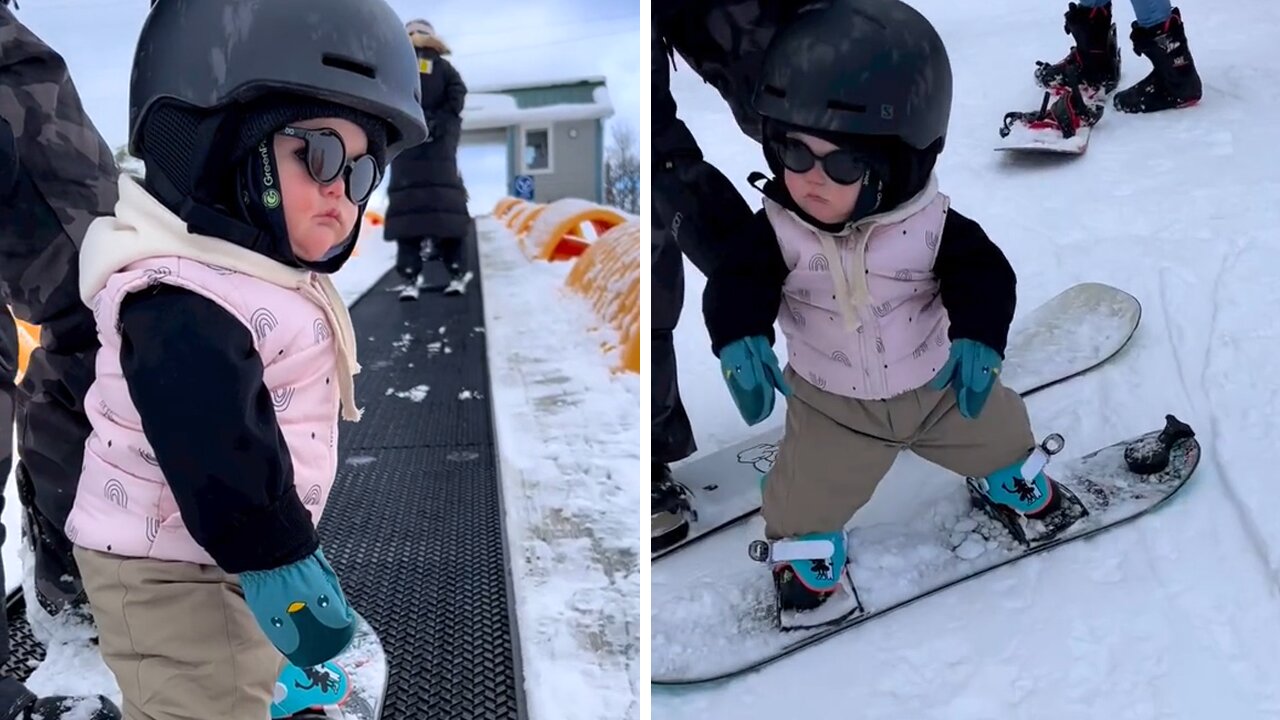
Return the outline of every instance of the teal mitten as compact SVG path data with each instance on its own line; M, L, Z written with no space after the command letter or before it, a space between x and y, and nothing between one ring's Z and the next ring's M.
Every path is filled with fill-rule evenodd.
M291 663L299 667L311 667L323 664L340 654L352 640L355 630L355 617L344 596L336 575L321 551L317 549L314 553L292 564L266 571L247 571L240 574L245 600L267 637Z
M751 336L734 341L723 347L720 353L721 367L727 385L740 414L749 425L755 425L767 418L773 412L776 390L789 397L791 390L784 379L775 353L764 336Z
M953 387L957 396L957 403L962 416L972 419L979 416L987 400L1001 369L1002 359L995 350L980 342L968 339L959 339L952 342L948 360L928 385L935 390L942 390L949 385Z

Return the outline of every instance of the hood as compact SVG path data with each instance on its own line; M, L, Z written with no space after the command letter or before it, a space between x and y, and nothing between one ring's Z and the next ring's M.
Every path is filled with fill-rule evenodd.
M90 304L94 296L103 289L113 274L133 263L151 257L178 256L236 270L288 288L306 285L311 274L309 270L289 266L260 253L219 238L189 232L186 223L146 190L130 175L122 173L118 179L119 197L113 215L98 218L88 228L80 254L80 294L83 302Z

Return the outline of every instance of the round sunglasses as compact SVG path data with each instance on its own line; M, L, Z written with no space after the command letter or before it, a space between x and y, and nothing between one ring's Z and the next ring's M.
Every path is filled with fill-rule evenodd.
M375 158L367 153L347 161L345 144L338 133L330 129L313 130L286 125L278 134L303 140L305 146L296 153L306 166L312 179L322 185L330 184L342 176L345 181L346 196L357 206L366 202L381 180L381 171Z
M852 150L840 148L821 156L816 155L806 144L796 138L786 137L777 146L778 154L783 165L790 171L801 174L808 172L817 164L821 164L823 172L833 181L842 185L852 185L863 179L867 172L869 165L864 156Z

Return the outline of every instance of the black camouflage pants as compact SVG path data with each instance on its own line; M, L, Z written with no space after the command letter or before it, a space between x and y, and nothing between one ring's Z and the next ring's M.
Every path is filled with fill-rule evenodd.
M53 614L87 605L77 568L63 526L75 497L86 440L91 430L82 404L94 375L94 359L98 344L93 315L79 295L79 250L91 222L115 210L118 171L111 151L86 113L63 58L23 25L7 7L0 6L0 181L0 276L0 292L18 318L41 328L41 345L31 356L24 379L13 395L17 430L17 490L23 506L23 535L34 554L36 599L44 611ZM17 351L14 343L4 362L12 363ZM7 322L6 333L17 333Z
M654 223L651 242L651 380L652 384L651 421L652 462L669 463L691 456L696 450L691 424L680 397L676 356L673 339L673 332L679 320L684 300L684 271L682 254L670 229L658 224L658 214L653 213Z

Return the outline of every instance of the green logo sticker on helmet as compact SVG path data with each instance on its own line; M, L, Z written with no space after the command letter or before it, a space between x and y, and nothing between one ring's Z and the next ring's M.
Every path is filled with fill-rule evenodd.
M280 205L281 199L279 192L274 189L267 189L262 196L262 201L265 207L269 209L275 209Z

